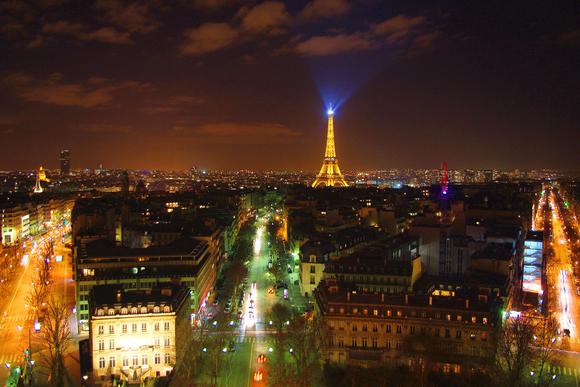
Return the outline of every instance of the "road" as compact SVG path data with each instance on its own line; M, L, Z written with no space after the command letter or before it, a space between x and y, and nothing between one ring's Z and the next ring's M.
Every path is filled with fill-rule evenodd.
M36 263L39 258L44 245L51 238L54 242L54 254L51 258L51 276L50 295L65 301L72 310L74 303L74 286L71 273L72 261L68 249L64 247L63 234L64 229L56 226L46 233L32 238L26 242L27 246L22 251L21 257L26 255L29 259L22 259L20 268L16 273L16 277L11 284L12 288L8 303L4 304L0 309L0 364L4 365L0 368L0 384L4 383L8 375L10 366L19 365L24 359L24 350L30 347L32 351L32 359L38 362L42 348L40 333L34 332L33 326L35 314L32 308L26 302L36 275ZM56 256L63 256L62 261L56 262ZM71 324L73 328L77 324Z

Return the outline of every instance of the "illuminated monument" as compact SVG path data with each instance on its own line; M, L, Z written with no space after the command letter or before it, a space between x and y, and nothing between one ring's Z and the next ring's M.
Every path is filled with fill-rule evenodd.
M312 185L313 188L322 187L334 186L341 187L346 187L348 186L340 170L336 156L334 137L334 131L333 120L334 112L332 108L327 111L328 119L327 139L326 146L325 155L321 169Z

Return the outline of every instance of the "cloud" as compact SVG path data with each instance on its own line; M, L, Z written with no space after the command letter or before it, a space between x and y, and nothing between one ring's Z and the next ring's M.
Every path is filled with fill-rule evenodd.
M218 10L228 5L235 3L235 0L193 0L193 6L198 9L200 9L212 11Z
M299 54L316 56L325 55L331 55L349 52L363 51L373 48L373 44L368 35L360 33L356 33L350 35L344 34L328 36L318 36L312 37L301 42L296 45L295 49Z
M268 1L261 3L248 10L244 9L238 14L242 16L242 27L246 30L255 33L270 33L277 34L281 32L283 27L290 23L291 17L287 11L284 3L279 1Z
M44 24L41 29L41 32L46 34L65 35L70 35L77 34L84 31L85 27L83 24L70 22L68 21L60 20L58 21Z
M94 83L92 78L84 82L72 83L64 83L62 74L58 73L53 73L46 79L36 79L27 74L19 73L15 73L4 78L4 82L12 87L18 97L26 101L43 103L61 106L73 106L87 108L93 108L107 105L113 100L115 93L125 90L141 90L150 88L149 84L132 81L116 82L108 80L104 80L99 83Z
M427 29L425 18L421 16L411 17L404 15L399 15L382 22L365 31L350 33L323 35L311 37L296 41L291 47L293 51L303 55L317 56L356 52L376 49L390 44L400 51L416 53L431 46L441 35L440 31Z
M201 55L219 50L232 44L238 36L238 31L226 23L206 23L196 28L186 30L184 34L186 38L185 42L181 45L180 50L183 55Z
M129 31L131 33L147 33L159 28L159 22L152 17L149 3L143 2L128 2L120 0L98 0L95 4L95 8L102 12L101 18L105 21L111 23L119 28Z
M373 27L374 33L378 35L387 36L388 42L393 43L399 42L409 35L425 22L425 18L421 16L411 17L404 15L399 15L386 20Z
M300 14L302 18L310 20L320 18L328 18L340 16L343 16L349 12L351 8L351 6L348 0L313 0L304 7Z
M561 33L559 36L560 41L567 43L580 43L580 29L576 29L578 30L574 30Z
M141 110L146 113L156 114L157 113L165 113L178 111L188 107L200 105L205 103L205 99L201 97L196 96L182 95L178 95L163 99L160 103L144 107Z
M83 132L87 133L102 134L125 134L129 133L133 131L133 126L129 125L119 124L108 124L99 123L95 124L91 124L80 126L78 129Z
M82 34L78 37L82 40L93 41L97 41L105 43L118 44L131 44L132 42L131 38L129 33L125 32L121 32L111 27L104 27L94 31Z
M291 129L281 124L273 123L263 123L249 124L230 122L221 122L219 123L211 123L192 128L182 125L175 125L173 128L174 133L191 139L196 142L225 143L250 143L254 144L261 143L287 142L298 137L302 136L302 133Z

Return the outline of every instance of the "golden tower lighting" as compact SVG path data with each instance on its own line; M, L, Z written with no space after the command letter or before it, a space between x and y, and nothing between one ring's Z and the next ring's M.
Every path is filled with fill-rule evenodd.
M336 156L336 152L334 138L334 127L333 122L334 112L332 108L327 111L328 119L327 138L325 155L321 169L312 185L313 188L322 187L346 187L348 186L340 170Z

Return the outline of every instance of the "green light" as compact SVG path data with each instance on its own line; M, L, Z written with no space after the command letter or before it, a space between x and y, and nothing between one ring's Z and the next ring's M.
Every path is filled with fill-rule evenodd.
M567 201L564 202L565 207L568 207L569 206L569 202Z

